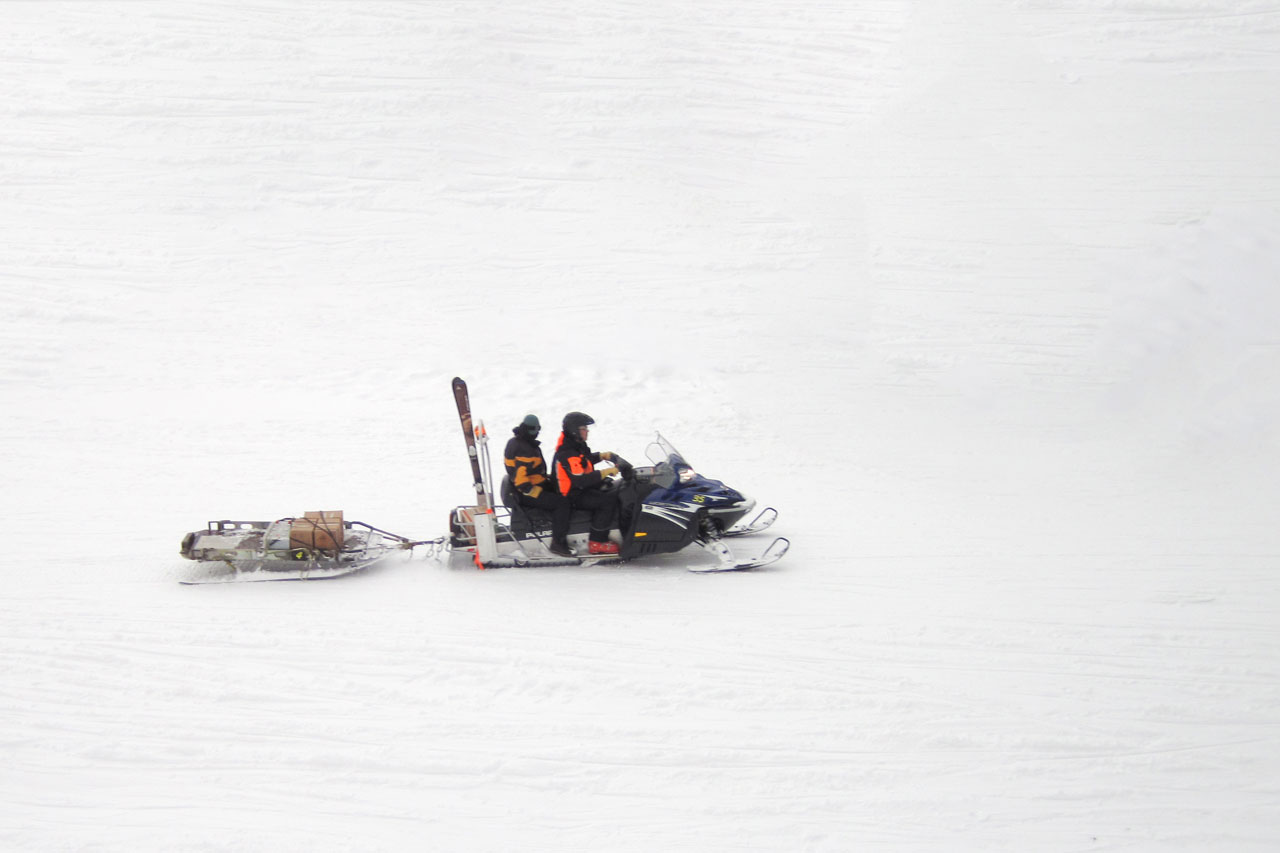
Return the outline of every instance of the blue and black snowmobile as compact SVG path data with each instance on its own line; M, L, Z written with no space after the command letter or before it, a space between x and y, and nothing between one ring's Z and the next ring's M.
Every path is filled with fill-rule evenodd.
M714 557L714 562L688 565L690 571L721 571L757 568L778 561L789 548L789 540L778 536L756 557L736 558L724 540L758 533L769 527L778 517L772 506L752 514L757 502L730 487L696 472L683 455L659 433L645 452L652 465L627 469L626 476L610 478L603 487L616 491L619 499L619 526L610 533L619 548L619 554L600 557L586 556L590 513L575 510L570 525L569 544L579 556L565 557L550 553L551 519L547 512L522 506L506 477L498 488L503 507L493 506L486 434L482 425L473 428L464 382L458 400L478 498L477 505L456 507L450 518L451 566L476 565L482 568L589 564L624 561L677 552L696 544Z

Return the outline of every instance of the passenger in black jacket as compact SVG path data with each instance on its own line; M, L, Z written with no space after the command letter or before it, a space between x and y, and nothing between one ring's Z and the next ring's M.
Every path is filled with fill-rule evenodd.
M535 415L529 413L513 431L513 438L508 441L504 453L504 463L511 483L517 494L520 505L546 511L552 516L552 534L549 549L559 556L574 556L567 541L572 509L570 501L559 493L549 476L545 460L537 437L540 431L540 423Z

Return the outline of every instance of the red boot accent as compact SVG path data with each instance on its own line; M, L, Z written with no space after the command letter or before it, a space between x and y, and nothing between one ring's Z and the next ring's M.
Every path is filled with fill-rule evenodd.
M589 554L594 556L599 555L616 555L620 552L617 544L611 541L603 542L590 541L588 547Z

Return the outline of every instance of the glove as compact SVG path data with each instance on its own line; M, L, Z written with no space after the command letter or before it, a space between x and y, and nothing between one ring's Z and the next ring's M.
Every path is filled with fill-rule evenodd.
M602 460L608 461L612 461L615 457L613 453L608 451L603 451L598 454Z
M598 470L602 477L603 478L607 478L615 474L619 473L619 468L612 466L606 468Z

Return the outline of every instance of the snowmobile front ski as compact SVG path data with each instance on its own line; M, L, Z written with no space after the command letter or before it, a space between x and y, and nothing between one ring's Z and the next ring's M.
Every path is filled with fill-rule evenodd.
M716 540L699 543L703 548L717 556L719 562L712 564L687 566L689 571L697 573L705 573L731 571L741 571L755 569L774 563L787 553L790 544L788 539L779 536L759 556L749 559L737 559L723 542Z
M772 507L768 507L762 511L749 523L740 522L729 529L725 530L722 535L726 537L736 537L758 533L771 526L778 516L777 510Z

